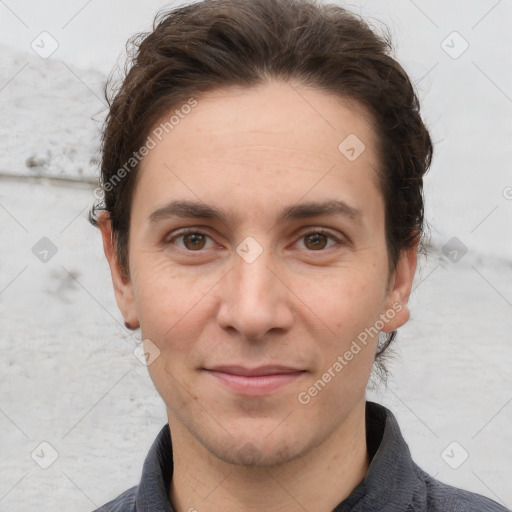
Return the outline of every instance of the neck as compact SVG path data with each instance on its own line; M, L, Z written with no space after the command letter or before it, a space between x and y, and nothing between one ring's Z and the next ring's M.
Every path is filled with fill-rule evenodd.
M368 469L369 461L366 444L365 415L365 405L364 401L328 439L302 456L279 466L266 467L256 466L248 467L231 465L213 456L169 413L169 421L172 436L174 470L170 488L170 498L176 512L221 512L243 512L258 510L273 512L291 512L309 510L321 512L330 512L351 493L364 477Z

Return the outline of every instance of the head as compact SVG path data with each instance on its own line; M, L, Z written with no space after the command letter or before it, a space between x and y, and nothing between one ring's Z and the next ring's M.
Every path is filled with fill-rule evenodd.
M288 0L213 0L184 6L158 17L152 32L137 38L130 68L111 101L103 135L101 180L105 203L92 216L102 230L105 252L110 265L117 303L128 326L141 329L141 337L158 356L149 366L150 375L166 405L171 422L178 423L211 453L228 462L245 463L249 446L261 464L276 464L304 454L345 424L363 399L373 365L379 364L397 329L409 319L408 301L423 231L422 180L432 156L431 139L420 117L418 99L404 70L392 57L389 40L374 33L364 21L338 6ZM225 380L224 368L286 367L291 374L273 391L248 392Z

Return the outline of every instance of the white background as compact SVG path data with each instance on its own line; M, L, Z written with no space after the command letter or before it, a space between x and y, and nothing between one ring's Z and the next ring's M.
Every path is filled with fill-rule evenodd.
M0 3L0 230L2 245L0 256L0 451L0 511L57 510L89 511L138 482L145 453L166 419L163 406L144 368L132 354L138 335L125 330L115 304L98 232L86 222L97 170L98 136L104 110L102 87L106 77L122 53L126 39L135 32L149 29L155 12L167 4L156 1L5 1ZM418 88L424 117L435 142L434 162L425 182L428 219L432 229L430 256L421 263L412 300L413 316L397 338L388 387L370 391L369 397L390 407L396 415L416 462L438 479L480 493L512 508L512 387L511 360L512 256L511 229L512 77L509 70L512 59L512 4L508 0L452 1L359 1L343 4L379 24L378 19L390 26L399 58ZM59 45L49 59L43 59L30 48L45 30ZM58 251L47 264L37 260L31 248L46 235ZM456 440L455 458L465 450L470 457L456 470L443 460L446 447ZM30 456L33 450L50 458L52 451L40 442L48 442L59 456L48 469L41 469ZM469 251L457 262L451 262L446 244L455 236ZM27 158L39 165L27 168ZM467 43L467 51L453 59ZM46 177L81 181L76 183Z

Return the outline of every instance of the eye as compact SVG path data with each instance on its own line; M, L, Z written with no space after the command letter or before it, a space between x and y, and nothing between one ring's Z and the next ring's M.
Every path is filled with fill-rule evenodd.
M329 232L323 229L315 229L315 230L305 233L301 236L301 241L304 241L304 247L310 251L320 251L331 248L333 246L342 244L342 241ZM332 243L328 248L329 243L329 239Z
M166 244L174 245L183 251L192 252L199 252L211 248L214 243L210 236L200 231L191 229L179 232L166 240ZM322 228L318 228L302 234L298 243L303 243L303 247L310 252L321 252L327 250L336 245L343 245L344 241L330 232Z
M168 243L176 245L181 249L192 252L197 252L210 247L207 247L208 239L212 244L213 242L209 236L199 231L191 230L186 230L188 231L183 231L169 239L167 242Z

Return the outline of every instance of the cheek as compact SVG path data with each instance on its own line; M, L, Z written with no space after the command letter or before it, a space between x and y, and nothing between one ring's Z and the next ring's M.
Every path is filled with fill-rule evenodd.
M331 271L330 275L318 280L304 279L300 296L304 296L304 301L313 311L318 312L319 317L333 333L345 334L353 334L375 320L378 316L386 300L385 279L381 273L355 268L345 268Z
M375 326L385 304L385 276L352 269L345 270L313 285L304 283L304 293L309 289L307 301L320 320L318 322L320 330L324 326L325 336L316 337L316 349L322 356L314 376L313 383L320 379L325 383L329 382L330 393L323 393L323 400L338 400L342 394L359 391L365 387L372 367L378 342L378 330Z
M170 330L183 314L183 310L187 302L192 301L195 294L190 289L185 293L186 287L183 282L183 278L158 254L143 253L134 258L131 275L132 275L133 292L142 333L145 338L155 339L155 342L162 339L166 332Z
M194 347L194 341L199 339L201 331L212 313L212 300L208 297L223 274L206 271L200 267L181 269L170 263L163 253L148 253L139 254L134 261L132 279L135 300L143 337L151 339L160 349L163 355L167 355L173 363L184 359Z
M204 287L200 285L200 280L190 278L188 274L180 273L163 259L155 255L146 259L140 258L137 263L137 270L133 273L134 292L143 339L148 339L158 347L159 355L148 367L149 374L155 386L166 404L173 404L179 408L188 407L196 398L193 392L194 388L191 384L192 377L186 369L188 359L195 346L193 341L199 339L202 327L202 318L205 314Z
M366 277L358 272L347 273L338 279L330 279L327 286L310 288L310 300L317 305L316 311L324 324L329 328L325 336L315 337L316 353L321 355L314 372L302 388L298 399L301 404L308 403L306 413L314 416L326 410L332 411L329 422L335 422L340 420L339 416L343 411L350 410L364 393L373 366L378 340L378 332L372 329L381 312L384 301L384 280Z

